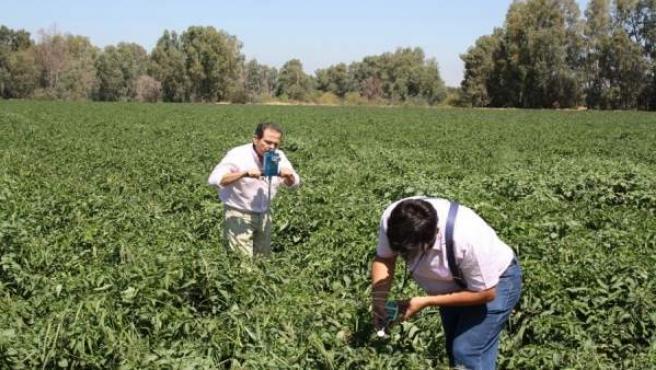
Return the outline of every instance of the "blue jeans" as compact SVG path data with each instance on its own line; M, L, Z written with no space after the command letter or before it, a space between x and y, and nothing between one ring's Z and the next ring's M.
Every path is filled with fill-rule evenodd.
M521 280L522 272L520 267L515 258L510 266L502 274L496 288L496 295L494 300L482 305L462 307L445 307L439 308L445 333L447 350L449 357L450 366L475 370L495 369L500 334L512 311L519 300L522 284Z

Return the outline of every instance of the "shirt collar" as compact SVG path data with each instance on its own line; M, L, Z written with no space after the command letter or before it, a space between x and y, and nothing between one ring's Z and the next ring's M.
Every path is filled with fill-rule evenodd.
M253 155L257 162L261 163L263 160L263 159L257 152L255 148L255 144L253 144L251 145L251 149L252 155Z

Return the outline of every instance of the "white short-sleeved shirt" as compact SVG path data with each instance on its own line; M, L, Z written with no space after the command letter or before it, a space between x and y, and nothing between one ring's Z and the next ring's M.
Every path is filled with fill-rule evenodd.
M501 240L496 233L483 219L470 209L460 205L456 217L453 234L454 253L456 262L467 285L467 290L480 291L491 288L497 285L500 276L512 262L514 255L512 249ZM450 204L449 200L438 198L413 197L400 200L390 205L384 212L381 218L377 251L378 256L384 258L395 256L395 252L391 250L387 236L387 223L392 211L398 203L406 199L421 199L426 201L434 207L438 216L438 236L434 245L422 256L420 252L408 262L408 267L413 273L414 280L429 294L441 294L461 290L460 286L454 281L447 262L446 242L444 233Z
M226 186L221 186L220 181L226 174L230 173L246 171L257 168L263 171L263 164L253 147L253 144L246 144L230 150L213 170L208 179L209 185L216 186L219 190L219 198L225 205L244 211L256 213L264 213L268 210L269 191L268 182L263 178L256 178L244 177ZM285 155L281 150L275 150L280 157L279 169L287 168L293 172L294 182L291 187L297 187L300 183L300 178ZM279 186L285 182L278 176L272 178L270 199L274 197Z

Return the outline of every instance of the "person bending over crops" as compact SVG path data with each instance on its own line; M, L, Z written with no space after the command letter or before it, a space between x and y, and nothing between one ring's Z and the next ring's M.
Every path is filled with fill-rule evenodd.
M373 261L371 276L372 280L374 324L382 337L389 323L409 319L427 307L435 306L439 307L445 334L447 351L451 366L473 369L495 369L500 334L520 296L521 290L521 269L511 248L502 241L491 227L471 209L441 198L412 197L395 202L386 209L381 218L376 256ZM394 302L387 302L398 255L403 258L413 279L426 291L427 295Z
M269 210L270 202L280 185L292 188L299 187L300 178L283 152L279 148L283 135L282 127L273 122L258 123L251 143L231 149L216 166L209 176L208 183L218 188L220 200L224 203L224 237L230 249L242 252L251 257L255 254L268 254L271 250L271 236L272 222ZM263 176L266 161L268 176Z

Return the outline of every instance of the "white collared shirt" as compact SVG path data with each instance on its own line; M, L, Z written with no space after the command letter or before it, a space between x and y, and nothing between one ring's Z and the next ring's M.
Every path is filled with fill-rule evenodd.
M244 177L226 186L221 186L220 181L226 174L251 170L257 168L262 172L263 164L254 149L252 144L246 144L231 149L213 170L208 179L208 184L218 187L220 200L226 205L244 211L258 213L265 213L269 206L268 201L274 197L278 187L285 182L281 177L276 176L271 178L271 193L269 198L269 186L267 178L263 177L259 178ZM300 178L285 155L281 150L275 150L280 157L279 169L290 169L293 173L294 181L291 187L298 187L300 183Z
M483 219L470 209L460 205L456 217L453 234L454 253L456 262L467 285L467 290L480 291L496 286L501 275L511 263L514 257L512 249L499 238L496 233ZM448 265L446 250L446 240L444 234L450 203L447 199L435 198L411 197L422 199L430 203L436 210L438 217L438 236L434 245L422 256L420 252L409 261L409 270L413 272L413 277L422 288L430 294L441 294L461 290L458 284L454 281ZM390 247L387 235L387 225L391 212L397 204L406 199L401 199L388 207L382 215L379 230L379 238L377 248L377 256L387 258L397 255Z

